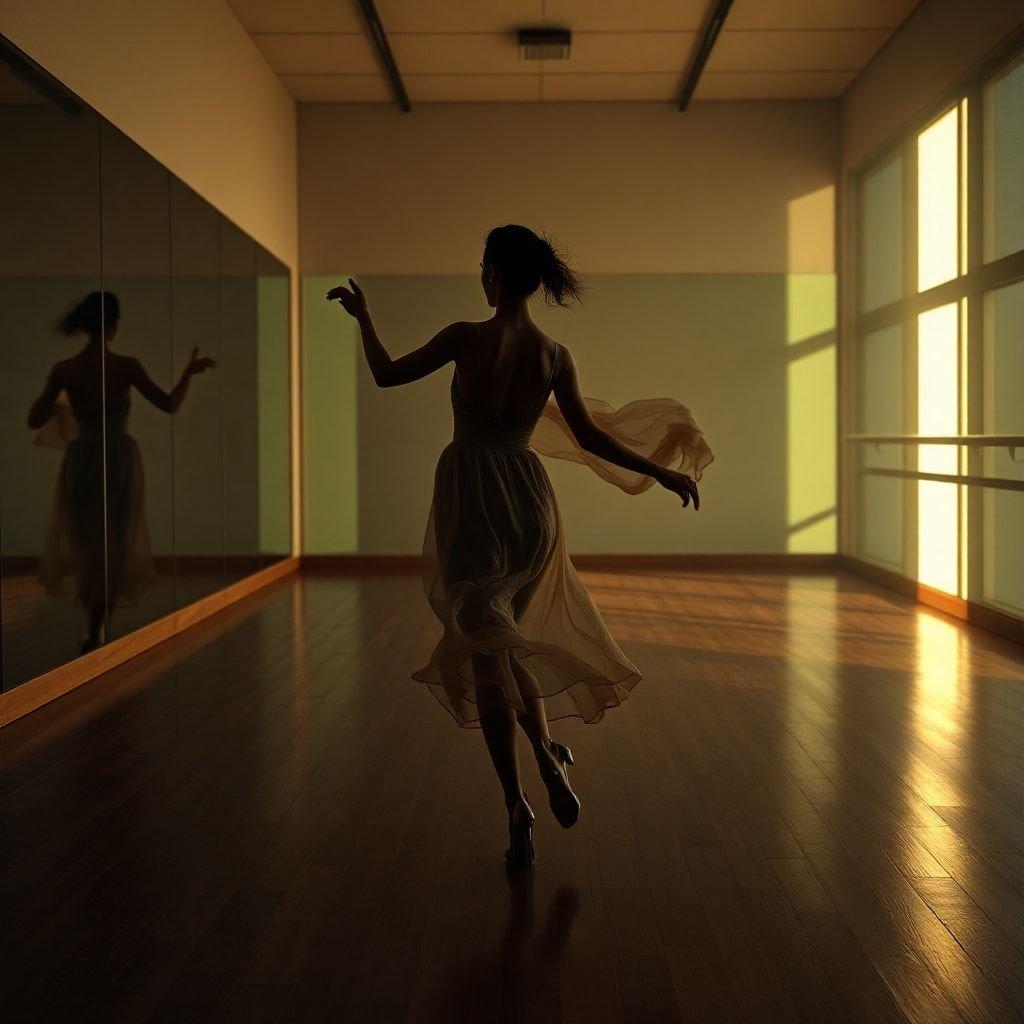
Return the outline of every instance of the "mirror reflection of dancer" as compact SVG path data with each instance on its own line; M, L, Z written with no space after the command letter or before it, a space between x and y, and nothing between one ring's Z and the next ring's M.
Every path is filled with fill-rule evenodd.
M460 725L480 725L504 794L511 838L505 861L514 869L533 863L532 811L521 782L516 741L517 721L530 740L557 822L569 829L579 818L580 804L567 779L572 753L549 735L548 721L573 715L591 724L624 700L641 675L613 640L566 554L560 517L550 481L535 452L580 462L631 494L658 483L698 508L697 479L713 455L688 410L670 398L633 402L620 409L582 397L573 356L539 330L530 317L529 298L541 288L559 306L580 296L579 280L550 244L525 227L510 225L491 230L484 247L481 282L494 317L482 323L454 323L414 352L392 360L377 335L363 293L353 281L327 293L358 321L368 365L379 387L407 384L454 362L451 390L455 440L441 453L424 545L424 583L430 603L445 630L429 664L413 676L427 685Z
M155 581L144 507L144 472L138 445L127 429L132 386L159 410L172 414L180 408L192 378L217 364L194 349L178 383L169 394L152 380L138 359L111 352L108 347L119 327L120 303L112 292L92 292L69 310L56 326L62 336L86 335L83 351L52 366L43 390L28 412L28 428L48 432L48 443L65 448L55 491L53 507L39 576L49 595L60 594L66 577L74 578L75 600L86 612L86 632L80 648L83 654L101 644L113 609L120 600L133 601L139 588Z

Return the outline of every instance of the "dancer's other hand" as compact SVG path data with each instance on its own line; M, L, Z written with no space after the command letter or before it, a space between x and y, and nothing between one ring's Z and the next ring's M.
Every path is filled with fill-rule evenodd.
M337 300L349 315L357 318L366 313L368 308L365 295L353 279L348 279L349 288L340 285L330 290L327 294L327 301L333 301Z
M682 499L683 506L687 507L692 499L695 512L700 506L699 494L696 482L688 475L672 470L665 470L658 476L658 481L662 486L676 494Z

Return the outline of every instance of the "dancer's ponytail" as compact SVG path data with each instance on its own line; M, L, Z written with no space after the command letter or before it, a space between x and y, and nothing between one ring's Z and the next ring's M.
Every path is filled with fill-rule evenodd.
M578 277L565 258L556 250L549 238L537 238L542 250L540 276L541 283L547 300L563 307L567 306L569 302L574 301L578 303L582 301L582 287Z
M548 302L565 307L572 301L581 302L583 290L578 276L548 237L542 237L522 225L506 225L494 229L488 234L484 251L484 263L493 267L500 275L503 286L515 297L529 297L542 287Z

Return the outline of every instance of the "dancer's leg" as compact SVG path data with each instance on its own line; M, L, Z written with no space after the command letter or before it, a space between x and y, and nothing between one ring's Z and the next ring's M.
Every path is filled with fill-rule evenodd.
M485 681L494 678L494 657L478 655L473 658L474 674L478 681L476 685L476 696L481 725L488 751L503 791L506 808L510 810L523 797L516 737L516 717L514 708L498 699L500 693L496 683Z

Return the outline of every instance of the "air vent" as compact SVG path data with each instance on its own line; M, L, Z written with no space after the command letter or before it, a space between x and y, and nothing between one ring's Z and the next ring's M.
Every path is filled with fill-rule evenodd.
M521 58L529 60L564 60L570 57L571 31L567 29L543 28L527 28L518 31L518 42Z

